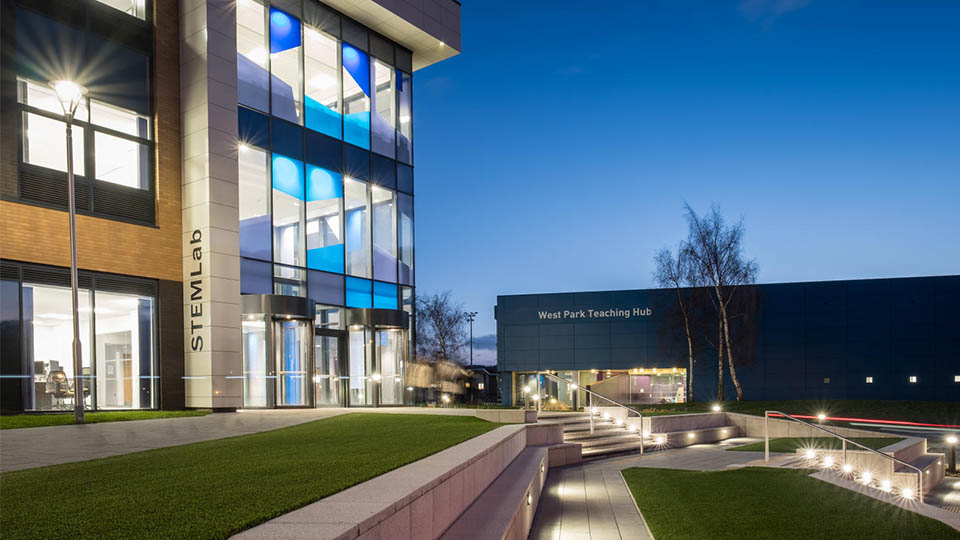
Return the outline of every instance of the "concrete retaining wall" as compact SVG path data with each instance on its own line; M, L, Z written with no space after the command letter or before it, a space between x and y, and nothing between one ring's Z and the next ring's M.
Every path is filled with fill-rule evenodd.
M497 423L537 423L537 411L533 410L515 409L475 409L475 416L481 419Z
M548 446L563 443L562 425L523 424L504 426L306 506L236 535L234 539L271 539L283 537L304 537L342 540L388 538L408 538L414 540L436 540L515 459L526 446Z

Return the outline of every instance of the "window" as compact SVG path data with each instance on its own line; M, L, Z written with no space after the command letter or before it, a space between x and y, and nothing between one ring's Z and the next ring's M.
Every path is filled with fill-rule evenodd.
M101 409L136 409L156 407L157 375L155 361L155 301L153 297L80 288L79 293L79 317L83 382L78 392L75 384L72 353L73 333L71 307L71 292L69 287L28 283L22 285L22 312L25 374L32 382L25 390L25 408L29 410L73 410L75 395L81 395L86 407Z
M85 152L87 137L93 135L94 171L96 179L118 185L144 190L150 190L151 168L151 122L149 117L134 111L85 98L77 110L71 130L75 175L86 176ZM66 172L65 123L58 119L64 115L54 92L40 83L20 78L18 82L18 99L27 109L22 113L23 133L22 159L24 163ZM32 108L38 112L28 112Z
M370 277L371 248L370 237L370 228L368 208L368 192L366 183L346 177L344 181L345 201L345 210L346 268L347 274L359 277Z
M317 304L315 307L316 311L315 324L318 327L328 329L342 329L341 320L341 308L334 306Z
M398 194L399 224L399 252L400 256L399 275L399 282L408 285L412 285L414 281L414 229L413 198L407 195L400 193Z
M399 115L398 119L399 131L397 139L397 160L408 164L412 164L412 75L397 70L397 79L399 110Z
M956 383L960 383L960 375L955 375L954 378L954 382Z
M301 123L301 91L300 52L302 43L300 20L271 6L270 11L270 67L273 78L271 82L271 113L276 116L295 123Z
M346 301L345 303L347 307L362 308L372 308L372 285L370 280L348 277L345 278Z
M238 102L262 111L269 111L269 76L265 7L256 0L237 0L237 63L238 85Z
M394 192L374 185L372 191L373 221L373 255L374 279L392 282L397 282L397 238L396 231L397 221L394 202Z
M909 376L908 380L910 384L911 383L917 383L918 381L918 380L917 376Z
M331 272L344 273L344 249L341 213L341 205L343 201L343 181L340 174L308 164L307 168L306 203L306 261L309 268Z
M823 379L824 384L830 384L830 379L831 378L827 377Z
M304 251L303 230L304 194L303 163L278 154L274 154L272 167L273 205L273 261L280 263L298 266L303 266L305 262Z
M269 263L241 257L240 261L241 289L241 294L271 294L273 290L272 265Z
M290 266L274 264L274 294L281 295L296 296L307 297L306 270Z
M874 380L875 379L871 376L867 376L865 380L865 383L868 384L873 384Z
M64 122L35 114L23 112L23 129L22 158L24 163L55 170L67 173L66 145L65 140L66 125ZM84 176L85 172L84 155L84 129L74 124L71 128L74 166L75 175Z
M28 395L25 408L31 410L73 410L75 401L75 376L72 352L73 334L71 288L24 283L22 289L22 312L25 346L24 359L32 385L27 390ZM80 289L78 299L79 320L81 347L82 375L90 376L93 338L91 320L92 295L90 289ZM81 387L85 408L93 404L89 380L85 380Z
M240 145L238 153L239 175L239 251L241 256L264 260L271 260L271 239L270 190L268 152L246 145Z
M146 0L96 0L99 2L119 10L142 20L146 20Z
M341 126L340 75L341 71L338 39L320 30L305 26L304 33L305 107L306 127L320 132L337 139L341 138Z
M365 149L370 149L370 79L369 58L366 53L344 42L342 48L342 62L344 121L344 141Z
M372 151L391 157L395 157L396 145L396 108L393 78L394 72L393 68L380 60L374 58L373 69L373 74L375 89L373 96L373 108L375 113L372 118Z
M96 362L96 395L98 408L109 409L127 409L150 408L155 407L156 379L152 363L154 346L154 298L126 294L108 293L97 290L95 294Z

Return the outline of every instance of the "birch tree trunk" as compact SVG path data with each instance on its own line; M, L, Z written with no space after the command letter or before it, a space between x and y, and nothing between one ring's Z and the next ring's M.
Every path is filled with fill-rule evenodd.
M724 361L723 363L724 356L723 351L724 347L723 334L723 319L718 316L718 324L719 322L717 347L718 353L718 382L717 401L723 401L724 397L724 393L723 389L724 385Z
M743 395L742 388L737 378L733 360L732 349L730 345L729 329L726 305L724 302L720 302L721 311L721 315L723 319L723 327L728 364L730 369L731 377L735 387L737 395L737 401L743 401Z
M693 373L694 365L694 358L691 333L689 323L685 317L686 334L688 345L689 371L688 372L688 392L686 401L690 402L694 401L693 397L694 385L694 377Z

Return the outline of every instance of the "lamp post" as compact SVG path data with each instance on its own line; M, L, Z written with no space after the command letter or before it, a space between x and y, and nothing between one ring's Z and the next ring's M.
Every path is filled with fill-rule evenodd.
M74 406L75 423L84 423L84 394L83 389L78 308L78 271L77 271L75 186L73 166L72 131L72 124L74 115L86 92L85 88L69 80L50 81L50 86L54 89L62 107L66 124L66 159L68 183L69 225L71 260L70 272L71 276L72 313L73 331Z
M473 376L473 356L472 352L473 346L473 323L478 312L468 312L464 315L469 323L470 332L469 333L470 337L469 346L469 361L472 378ZM472 383L473 383L470 387L470 391L471 403L473 403L475 395L474 392L474 388L477 379L473 378Z

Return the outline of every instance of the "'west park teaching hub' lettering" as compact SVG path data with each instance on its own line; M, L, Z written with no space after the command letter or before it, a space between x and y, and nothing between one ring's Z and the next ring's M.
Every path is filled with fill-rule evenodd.
M648 307L646 308L635 307L631 309L609 309L605 310L583 309L577 310L539 311L538 314L540 320L569 319L591 319L614 318L630 319L632 317L646 317L652 315L652 309Z

